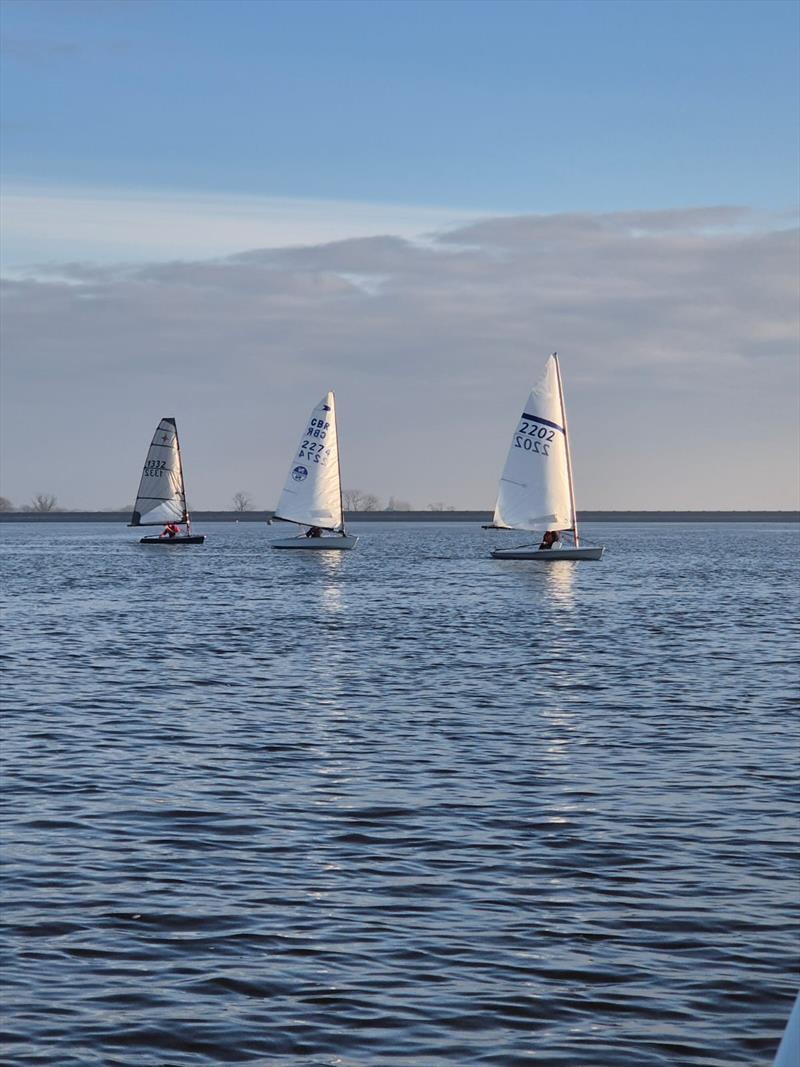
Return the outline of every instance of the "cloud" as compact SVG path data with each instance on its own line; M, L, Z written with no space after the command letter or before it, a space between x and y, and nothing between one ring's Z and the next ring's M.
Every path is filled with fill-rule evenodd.
M80 259L95 263L144 262L229 255L251 247L323 243L386 232L411 238L427 230L439 230L476 219L480 213L472 210L413 205L204 193L179 194L141 190L41 187L7 183L0 204L4 272L24 270L35 263L58 263L66 259Z
M74 59L86 50L74 41L18 37L5 34L0 37L0 55L10 60L15 60L41 67L45 67L55 61L63 59Z
M7 281L4 298L6 393L15 410L6 417L5 494L20 503L36 490L55 492L64 503L87 506L120 503L132 495L151 427L166 413L179 417L194 507L224 506L236 489L247 488L262 507L274 502L305 414L328 388L337 389L345 482L387 496L490 508L513 422L548 352L559 349L565 374L580 507L786 507L797 506L797 231L771 227L741 209L709 208L690 211L486 219L420 240L393 236L352 238L297 247L265 247L217 258L121 265L62 264Z

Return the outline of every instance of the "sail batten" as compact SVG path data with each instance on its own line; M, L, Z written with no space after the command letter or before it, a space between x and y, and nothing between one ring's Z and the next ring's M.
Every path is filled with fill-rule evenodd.
M333 532L344 530L341 497L338 444L334 394L330 392L315 406L306 423L305 431L295 452L284 487L274 513L273 518L301 525L314 526Z
M567 447L566 422L556 356L550 356L540 381L533 388L516 426L501 477L493 520L496 526L524 530L566 530L575 527Z
M160 421L149 447L129 526L156 526L171 522L178 523L188 523L185 495L185 491L175 419L170 417Z

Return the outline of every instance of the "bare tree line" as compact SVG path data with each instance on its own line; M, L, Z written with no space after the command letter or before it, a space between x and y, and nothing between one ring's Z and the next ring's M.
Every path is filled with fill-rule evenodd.
M342 493L342 501L344 510L350 512L403 511L413 510L411 504L407 501L390 496L385 507L377 494L359 489L344 489ZM234 494L232 499L233 511L238 512L244 512L254 510L253 496L246 490L240 490ZM431 504L429 510L445 510L444 505L435 505Z
M347 489L342 492L343 510L351 512L375 512L379 511L398 512L413 510L411 503L405 500L390 496L385 506L376 494L358 489ZM67 509L58 506L57 498L54 494L37 493L29 503L18 508L6 497L0 496L0 513L19 511L26 513L42 513L61 512ZM232 510L241 513L255 510L253 496L247 490L239 490L232 496ZM427 504L427 510L434 512L455 511L455 507L439 502ZM131 510L131 504L109 510L123 511Z
M58 512L64 510L58 506L57 499L55 495L43 493L37 493L32 499L30 503L19 508L20 512L37 513L41 513ZM7 498L0 496L0 512L12 512L17 510L14 504Z

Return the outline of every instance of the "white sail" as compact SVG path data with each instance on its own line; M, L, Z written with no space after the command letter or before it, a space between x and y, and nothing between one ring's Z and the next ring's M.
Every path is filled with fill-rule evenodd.
M183 523L188 521L185 498L185 490L175 418L164 418L159 423L148 452L130 524L132 526L161 525L168 522Z
M273 517L305 525L316 526L325 530L342 530L343 526L337 432L334 394L330 391L312 411L290 467L289 473Z
M503 527L526 530L564 530L574 528L574 521L567 448L566 425L556 356L550 356L543 377L533 388L513 434L511 444L501 477L493 524Z

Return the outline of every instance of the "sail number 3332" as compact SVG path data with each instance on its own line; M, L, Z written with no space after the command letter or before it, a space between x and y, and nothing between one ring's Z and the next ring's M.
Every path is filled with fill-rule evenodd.
M550 444L554 441L555 431L532 421L522 420L520 426L514 438L515 447L531 452L546 456L550 455Z

